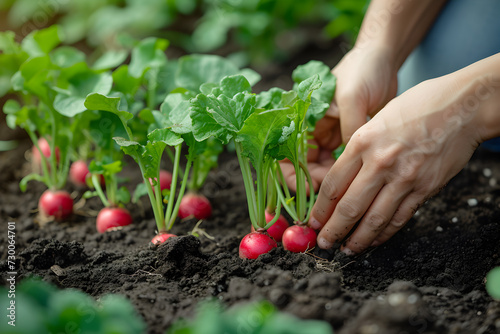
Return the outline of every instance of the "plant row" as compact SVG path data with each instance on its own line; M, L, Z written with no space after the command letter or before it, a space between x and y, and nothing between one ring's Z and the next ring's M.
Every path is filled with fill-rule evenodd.
M104 206L97 218L97 230L102 232L132 223L132 217L124 206L131 200L147 194L150 201L158 233L151 241L157 245L172 236L170 232L178 217L208 218L211 214L210 202L198 192L208 175L217 165L218 156L226 144L234 148L242 173L253 232L243 238L240 247L240 258L254 258L277 246L276 241L282 241L285 248L295 252L303 252L315 245L316 233L306 226L315 197L308 184L312 184L307 164L308 141L317 121L323 117L334 94L335 79L327 66L316 60L300 66L293 73L294 87L289 92L277 87L257 94L252 92L252 87L261 77L251 69L240 69L227 59L211 55L189 55L171 61L164 55L169 41L151 37L137 42L126 56L110 52L90 63L85 54L72 47L62 46L57 25L29 34L19 45L11 32L0 34L0 62L12 74L10 82L2 89L15 95L4 104L8 126L24 128L33 142L33 171L19 183L24 192L30 180L42 182L49 188L39 199L40 214L60 220L68 219L72 212L73 200L64 188L68 178L82 187L89 187L83 197L99 196ZM124 154L131 156L137 164L143 179L132 196L126 188L120 185ZM293 166L296 176L295 193L287 187L279 162L285 159ZM168 157L172 170L161 171L163 156ZM291 227L281 214L284 209L295 223Z

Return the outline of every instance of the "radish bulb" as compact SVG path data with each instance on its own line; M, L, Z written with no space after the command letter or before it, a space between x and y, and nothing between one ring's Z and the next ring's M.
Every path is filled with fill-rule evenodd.
M73 210L73 200L68 192L61 190L53 191L49 189L44 192L40 197L38 206L39 210L43 216L51 216L60 221L68 218L72 214Z
M259 255L267 253L273 248L277 247L277 242L265 232L256 231L258 232L252 232L246 235L241 241L239 247L239 257L243 259L256 259Z
M110 229L130 225L133 221L130 213L127 209L118 207L104 207L99 213L96 220L96 227L99 233L103 233Z
M310 249L316 246L316 241L317 235L315 231L311 228L307 226L293 225L285 230L282 241L284 248L289 251L297 253L301 252L305 252Z

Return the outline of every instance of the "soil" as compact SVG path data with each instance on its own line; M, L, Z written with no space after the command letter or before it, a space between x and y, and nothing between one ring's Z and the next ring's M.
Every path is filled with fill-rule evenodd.
M0 153L0 220L0 270L7 272L7 221L16 223L17 280L35 275L62 288L77 288L97 298L108 293L117 293L127 296L148 325L148 333L163 333L176 319L194 316L198 301L216 297L229 307L252 300L267 299L280 309L302 318L321 319L329 322L336 333L500 333L500 302L492 300L485 290L485 276L489 270L500 263L500 154L478 150L464 170L457 175L441 193L427 202L398 234L385 244L354 257L347 257L337 250L330 252L315 250L305 254L293 254L278 248L256 260L241 260L238 256L239 241L250 228L242 181L236 159L232 153L224 153L218 169L211 174L203 192L213 201L214 215L200 225L213 240L203 235L198 238L188 234L196 224L196 220L187 220L176 223L173 232L185 236L174 238L154 250L148 243L155 231L155 224L146 199L128 207L136 223L121 230L98 234L95 228L95 217L102 204L95 198L84 203L80 198L81 191L68 186L79 206L71 220L62 223L50 222L41 227L37 218L37 199L45 189L41 184L30 183L26 193L20 193L18 183L29 167L24 156L30 145L28 141L22 141L16 150ZM131 185L139 183L138 168L130 161L125 174Z

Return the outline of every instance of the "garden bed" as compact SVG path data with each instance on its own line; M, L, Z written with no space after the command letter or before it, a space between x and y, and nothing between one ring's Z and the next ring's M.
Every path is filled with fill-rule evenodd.
M16 229L17 280L36 275L63 288L77 288L97 298L110 292L127 296L147 324L149 333L162 333L179 318L193 316L199 301L214 297L229 306L263 298L269 300L280 309L304 318L328 320L337 333L499 333L500 302L492 300L485 290L484 279L488 271L500 262L500 155L479 150L463 171L437 196L429 200L415 215L403 230L384 245L351 258L340 253L315 250L307 254L291 254L279 247L255 260L241 260L238 256L238 244L250 227L244 188L236 158L232 153L224 153L217 170L211 173L204 189L205 195L213 201L214 215L200 225L212 238L187 236L170 240L156 249L152 249L148 244L155 229L155 223L146 198L137 206L129 205L135 223L120 230L99 234L95 228L95 216L102 205L97 199L88 200L67 223L50 222L41 228L37 220L37 201L44 189L43 184L30 183L26 193L21 193L18 184L27 169L24 156L30 145L29 141L22 141L16 150L0 153L0 218L2 222L0 238L0 270L7 272L7 221L15 221ZM129 163L124 172L133 186L141 180L135 164ZM197 221L187 220L175 225L174 232L183 235L192 230ZM71 189L78 202L81 192Z

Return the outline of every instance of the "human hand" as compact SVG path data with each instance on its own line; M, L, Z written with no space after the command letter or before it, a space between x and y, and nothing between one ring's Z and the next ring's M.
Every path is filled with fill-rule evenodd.
M336 242L341 242L359 220L359 224L342 246L342 250L349 255L383 243L403 227L420 205L428 198L437 192L455 175L462 169L481 140L474 111L463 113L468 98L475 93L473 83L459 85L452 75L423 82L393 100L371 120L355 132L341 156L324 178L309 223L311 227L321 230L318 236L318 247L329 248Z
M395 96L397 88L397 71L394 67L389 51L382 48L371 48L369 53L359 48L355 48L347 54L331 72L337 77L337 86L335 96L324 118L318 121L312 134L314 138L308 142L315 147L308 150L308 168L312 178L314 191L318 190L321 183L334 162L332 153L343 141L347 142L354 132L367 121L367 116L373 116L386 103ZM280 164L288 187L295 191L296 186L295 182L296 178L293 165L287 160L282 160Z

